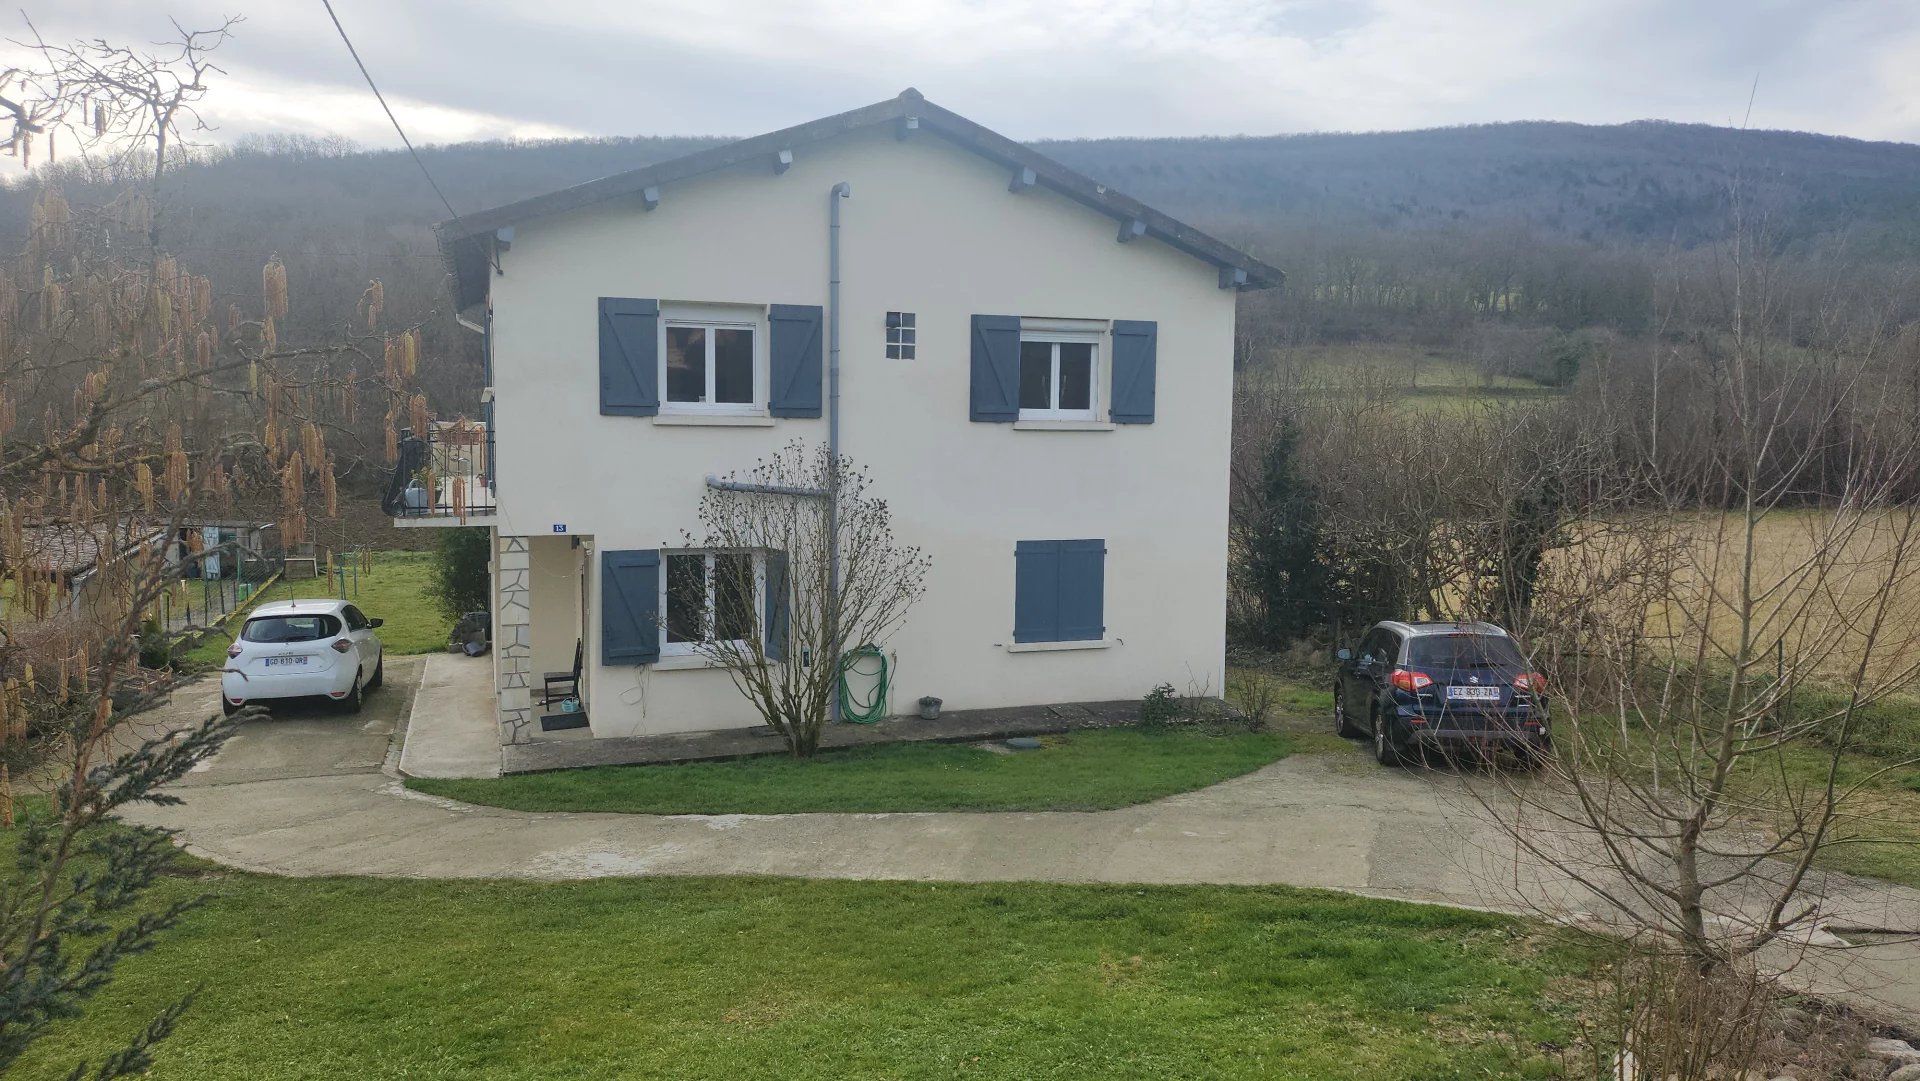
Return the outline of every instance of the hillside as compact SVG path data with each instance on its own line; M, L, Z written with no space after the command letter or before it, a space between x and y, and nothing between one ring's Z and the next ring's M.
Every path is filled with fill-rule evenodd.
M1286 324L1295 340L1376 337L1402 313L1451 326L1498 308L1502 318L1636 330L1644 325L1648 252L1697 246L1727 235L1730 189L1742 187L1784 252L1843 252L1848 262L1920 263L1920 146L1654 122L1607 126L1529 122L1392 133L1042 142L1036 146L1100 180L1254 250L1289 271L1289 296L1254 305L1250 319ZM384 281L390 312L429 320L429 352L473 353L445 318L443 268L427 227L445 213L404 152L361 152L331 140L251 140L175 171L163 194L168 245L227 291L252 292L265 254L276 250L287 260L300 302L287 334L318 334L345 321L368 278ZM477 143L425 148L423 157L458 209L477 209L710 147L720 138L639 138ZM33 184L57 180L80 205L103 193L68 166L0 190L0 235L23 236Z
M1891 256L1920 255L1920 146L1785 132L1752 131L1648 121L1612 126L1527 122L1384 133L1215 138L1042 141L1035 147L1138 198L1199 221L1251 230L1301 220L1393 228L1522 223L1552 235L1598 243L1697 243L1723 234L1728 190L1740 182L1792 238L1805 242L1846 233ZM255 140L179 172L171 199L192 222L181 243L220 246L228 233L264 223L272 240L347 248L446 216L404 152L358 152L320 141ZM631 138L475 143L425 148L425 160L458 209L476 209L685 154L725 141L718 137ZM0 190L0 231L17 236L23 219L23 195L17 187ZM216 234L206 212L217 208L230 224Z
M1762 132L1648 121L1612 126L1528 122L1375 134L1323 134L1261 138L1079 141L1044 145L1046 151L1145 200L1254 227L1297 217L1399 229L1472 224L1522 224L1561 238L1604 244L1676 243L1688 247L1724 235L1729 192L1738 184L1771 216L1782 234L1799 243L1816 243L1845 234L1853 244L1898 257L1920 254L1920 145L1869 142L1800 133Z

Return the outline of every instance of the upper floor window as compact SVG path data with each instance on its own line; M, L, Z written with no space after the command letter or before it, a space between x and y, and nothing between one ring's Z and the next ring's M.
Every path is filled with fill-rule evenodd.
M886 314L886 358L891 359L915 359L917 340L916 313L891 311Z
M680 315L668 310L662 319L661 376L663 411L741 413L759 412L766 407L757 319L746 313L713 313L689 311Z
M1094 333L1078 332L1042 332L1023 329L1020 338L1019 415L1021 420L1094 420L1100 335Z

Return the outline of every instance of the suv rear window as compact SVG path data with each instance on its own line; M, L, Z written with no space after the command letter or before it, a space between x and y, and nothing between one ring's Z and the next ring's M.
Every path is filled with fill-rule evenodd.
M1511 639L1501 636L1466 634L1414 636L1408 646L1409 664L1437 668L1472 668L1523 667L1525 663Z
M241 634L242 641L271 644L307 642L331 638L339 634L341 625L338 618L327 614L266 616L249 619Z

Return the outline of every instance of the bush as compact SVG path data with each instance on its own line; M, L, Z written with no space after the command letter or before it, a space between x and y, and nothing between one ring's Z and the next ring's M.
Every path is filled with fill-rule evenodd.
M150 617L142 624L138 638L139 651L138 660L141 667L152 670L166 669L171 663L171 641L157 618Z
M461 527L439 530L434 555L434 574L430 589L435 603L448 618L455 619L468 612L489 610L490 606L490 531L483 527Z
M1264 730L1269 720L1278 713L1279 691L1273 682L1260 673L1251 673L1236 684L1229 682L1227 700L1231 710L1225 720L1243 727L1250 732Z
M1163 682L1149 691L1143 700L1140 715L1140 727L1147 730L1163 730L1178 718L1181 710L1181 700L1173 685Z

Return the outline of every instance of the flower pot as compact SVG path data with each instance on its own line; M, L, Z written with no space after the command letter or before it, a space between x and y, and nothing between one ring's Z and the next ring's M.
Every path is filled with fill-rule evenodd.
M428 491L424 487L414 486L403 490L403 507L408 510L415 511L420 511L429 509L431 505Z
M937 697L927 696L919 700L919 714L920 719L932 720L937 719L940 713L943 700Z

